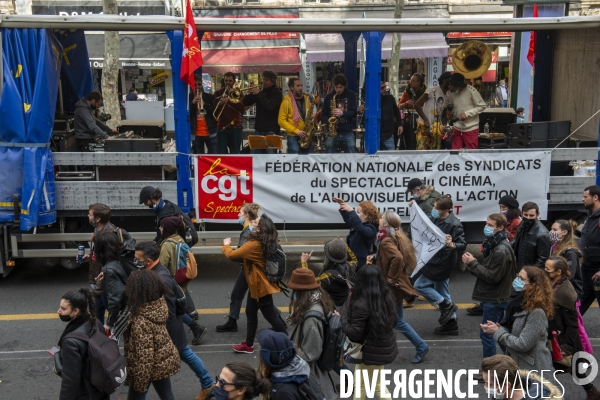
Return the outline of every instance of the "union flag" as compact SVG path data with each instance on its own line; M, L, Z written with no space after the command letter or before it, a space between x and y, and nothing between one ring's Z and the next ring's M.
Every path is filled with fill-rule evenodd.
M182 62L180 76L181 80L189 84L193 90L195 89L194 82L194 72L203 65L203 61L201 53L201 45L198 37L190 0L187 0L186 11L186 15L182 56Z
M528 53L527 55L527 59L530 63L534 67L535 49L537 36L537 32L535 31L531 31L531 33ZM533 15L534 19L539 17L537 3L534 3L533 11Z

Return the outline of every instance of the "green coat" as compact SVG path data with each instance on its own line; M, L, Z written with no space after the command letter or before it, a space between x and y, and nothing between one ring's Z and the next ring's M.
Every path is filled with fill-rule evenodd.
M178 258L176 252L176 246L178 242L182 242L184 241L179 234L175 234L165 239L161 244L161 248L159 257L160 263L166 267L171 273L174 277L177 269ZM187 283L179 286L185 291L187 288Z
M425 191L419 200L417 200L417 204L428 217L431 217L431 213L433 209L433 200L441 194L434 190L434 186L426 186Z

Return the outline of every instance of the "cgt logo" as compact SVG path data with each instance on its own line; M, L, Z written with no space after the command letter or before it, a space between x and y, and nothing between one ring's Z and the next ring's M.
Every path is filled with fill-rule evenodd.
M231 219L236 220L240 209L243 204L253 202L252 167L252 157L242 156L223 156L219 157L203 156L198 159L198 171L197 175L199 180L198 188L199 214L200 218L209 219Z

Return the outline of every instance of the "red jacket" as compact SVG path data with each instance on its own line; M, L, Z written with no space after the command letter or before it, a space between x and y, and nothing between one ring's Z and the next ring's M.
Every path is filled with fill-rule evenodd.
M508 233L508 240L511 241L515 239L518 227L520 226L521 221L521 217L517 217L508 222L506 229Z

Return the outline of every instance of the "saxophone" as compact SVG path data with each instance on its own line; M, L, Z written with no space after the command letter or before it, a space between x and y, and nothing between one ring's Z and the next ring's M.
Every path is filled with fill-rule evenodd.
M330 137L334 138L338 135L337 128L338 123L338 119L337 117L332 115L328 120ZM336 100L337 94L335 94L330 104L331 112L333 112L333 110L337 108L337 105Z
M314 105L314 97L308 93L307 95L310 103L308 108L306 111L306 115L304 121L305 122L304 126L305 138L299 138L299 143L301 148L308 148L316 130L316 125L314 121L313 111Z

